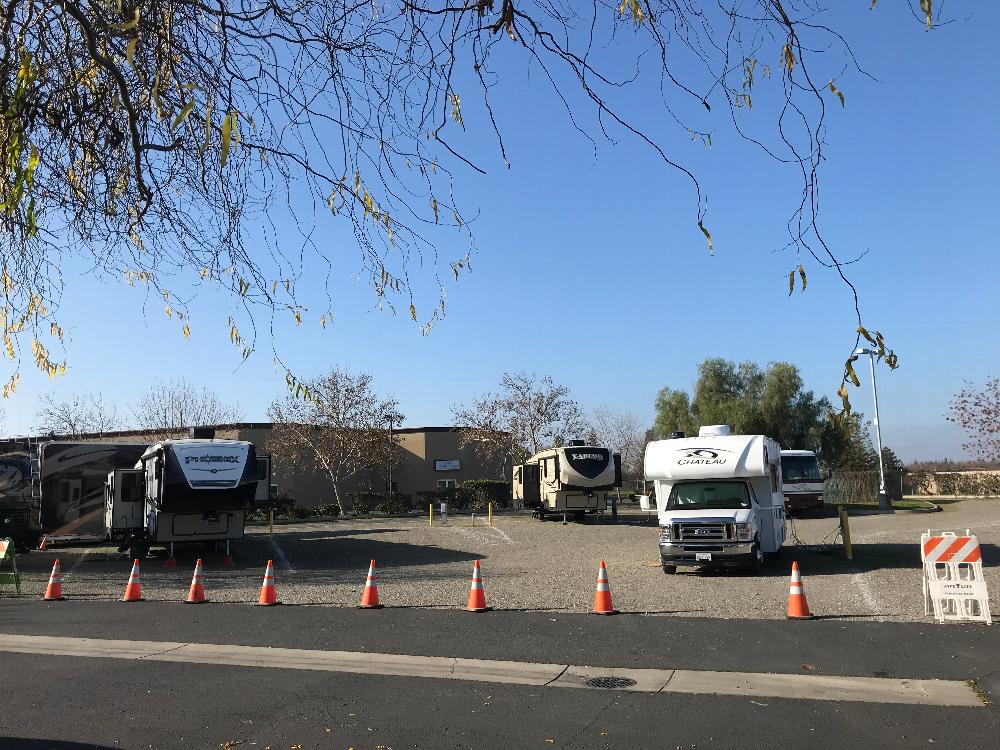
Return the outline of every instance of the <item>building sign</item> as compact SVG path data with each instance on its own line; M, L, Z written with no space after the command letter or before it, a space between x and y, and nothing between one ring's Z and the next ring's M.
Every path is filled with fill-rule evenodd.
M460 461L456 458L451 460L435 460L435 471L456 471L460 470Z

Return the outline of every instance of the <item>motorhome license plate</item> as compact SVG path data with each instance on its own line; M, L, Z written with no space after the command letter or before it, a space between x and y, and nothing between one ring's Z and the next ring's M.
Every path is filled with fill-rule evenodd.
M706 552L702 552L700 553L696 553L696 561L708 561L708 562L712 561L712 553Z

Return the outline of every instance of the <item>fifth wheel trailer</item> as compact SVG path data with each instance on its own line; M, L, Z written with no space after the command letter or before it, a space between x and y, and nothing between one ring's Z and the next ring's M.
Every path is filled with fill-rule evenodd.
M265 505L269 499L271 472L270 456L257 454L254 444L243 441L204 439L164 440L148 447L132 469L118 469L108 472L105 493L105 525L109 538L140 553L152 545L169 545L180 542L231 541L244 537L245 511L257 505Z
M523 464L513 467L512 496L515 501L537 510L539 517L543 519L547 513L574 513L577 517L607 509L607 493L622 485L621 456L604 447L588 446L582 441L571 441L569 446L554 448L537 453Z

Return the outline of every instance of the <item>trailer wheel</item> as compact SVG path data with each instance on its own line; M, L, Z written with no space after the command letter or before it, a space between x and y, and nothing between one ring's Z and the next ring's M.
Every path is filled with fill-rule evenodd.
M669 575L676 574L677 570L677 565L669 565L665 563L661 565L664 573Z

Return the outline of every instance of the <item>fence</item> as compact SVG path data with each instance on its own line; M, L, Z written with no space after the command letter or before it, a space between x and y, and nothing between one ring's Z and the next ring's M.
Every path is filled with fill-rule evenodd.
M907 494L930 495L988 497L1000 497L1000 470L980 470L976 471L923 472L909 473L906 477Z

